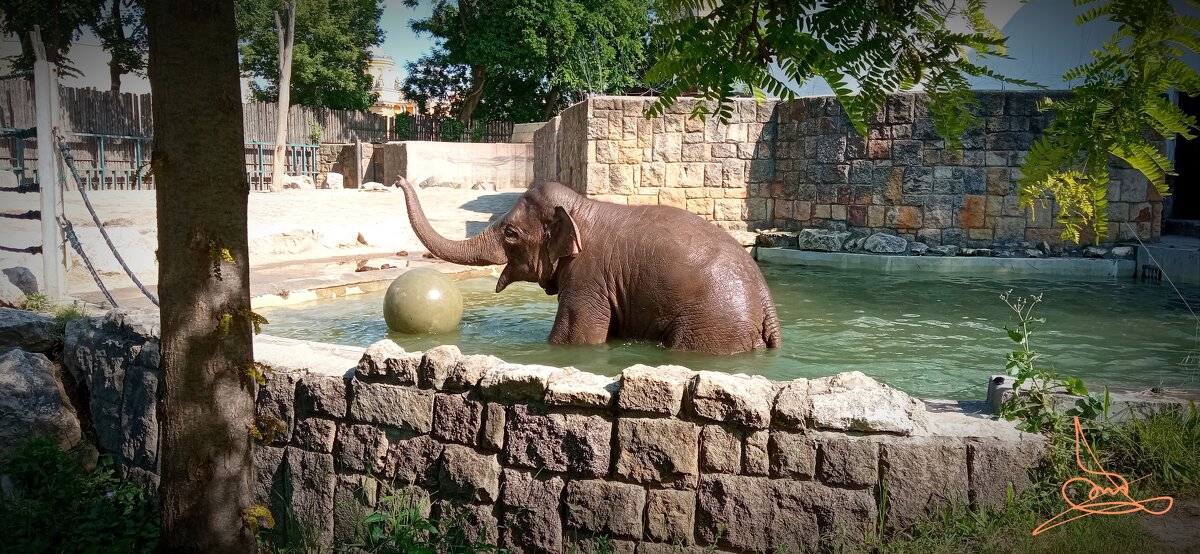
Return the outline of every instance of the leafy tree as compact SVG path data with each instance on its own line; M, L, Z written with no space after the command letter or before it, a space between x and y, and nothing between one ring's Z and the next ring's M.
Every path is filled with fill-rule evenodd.
M789 101L796 96L788 81L800 84L820 76L830 85L858 133L865 135L867 121L881 108L888 94L921 87L929 94L937 132L952 142L977 121L970 110L974 100L968 81L970 76L987 76L1013 83L1034 85L996 74L980 63L989 56L1004 56L1004 37L983 15L983 0L952 2L934 0L728 0L717 3L710 0L659 0L657 11L663 21L655 30L655 40L665 50L646 78L666 84L650 112L658 115L681 95L693 90L716 104L715 115L727 121L739 85L745 85L755 97L770 94ZM964 20L969 31L955 32L947 29L947 21ZM694 116L709 116L708 103L697 103Z
M4 58L12 65L13 74L32 75L34 57L28 33L37 25L40 30L48 61L56 66L60 74L77 76L81 73L68 63L67 56L73 41L79 38L82 27L99 19L100 5L92 0L56 0L40 1L18 0L0 0L0 31L18 34L22 53Z
M254 425L251 328L257 319L250 310L247 229L248 189L244 164L243 129L234 6L224 0L149 0L146 12L150 45L149 74L155 118L152 164L157 186L161 339L162 398L159 405L162 426L161 483L162 524L161 543L163 552L253 552L256 542L248 524L253 483L250 430Z
M464 122L479 117L493 120L530 121L544 119L590 92L619 93L639 83L649 25L648 0L499 0L490 2L438 0L430 17L413 23L413 30L432 35L438 42L433 51L409 66L409 74L402 88L406 96L422 104L434 99L450 100L453 112ZM406 5L415 6L416 0L406 0Z
M292 104L339 109L365 110L374 104L373 77L365 72L371 56L369 49L382 41L384 33L379 24L382 8L381 0L301 0L297 3L291 96ZM278 96L279 70L279 48L274 14L283 9L283 0L237 0L236 5L238 33L241 44L242 72L257 79L251 82L251 93L257 100L275 102Z
M110 70L111 90L115 93L119 93L121 88L121 76L132 73L143 75L146 67L147 43L146 29L143 19L144 11L143 0L110 0L96 13L97 19L89 24L104 48L110 55Z
M1200 52L1200 19L1179 14L1167 0L1075 0L1078 5L1096 5L1076 18L1077 25L1105 18L1118 24L1117 30L1101 48L1092 52L1092 60L1066 73L1064 80L1083 80L1068 99L1044 100L1041 107L1054 111L1055 119L1029 151L1018 190L1023 207L1052 194L1058 205L1057 220L1064 225L1063 238L1079 242L1083 228L1091 223L1097 241L1107 233L1106 201L1110 155L1118 157L1143 173L1160 193L1167 194L1166 176L1174 171L1169 160L1146 139L1154 134L1169 139L1178 135L1194 139L1197 122L1164 97L1171 87L1186 95L1200 94L1200 74L1180 59L1186 52ZM1198 0L1188 0L1194 6L1200 6Z

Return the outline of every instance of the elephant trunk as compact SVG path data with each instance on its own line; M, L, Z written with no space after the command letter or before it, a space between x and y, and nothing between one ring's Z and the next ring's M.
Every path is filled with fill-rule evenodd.
M431 226L421 207L415 191L406 179L402 178L397 182L405 194L407 211L410 223L417 237L433 256L452 263L476 266L505 264L507 260L498 232L494 226L490 226L478 235L461 241L450 240L437 233Z

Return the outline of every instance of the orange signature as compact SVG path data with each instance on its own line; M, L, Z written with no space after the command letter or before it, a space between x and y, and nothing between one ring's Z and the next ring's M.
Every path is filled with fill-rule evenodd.
M1112 515L1125 514L1143 511L1153 515L1161 515L1170 510L1173 505L1173 497L1163 496L1142 500L1135 500L1129 496L1130 484L1144 478L1148 475L1131 482L1119 475L1104 470L1083 433L1079 419L1075 416L1074 421L1076 444L1075 451L1077 464L1084 472L1107 479L1109 486L1105 487L1086 477L1075 477L1065 482L1061 489L1062 496L1070 507L1045 522L1032 532L1033 536L1071 521L1093 515ZM1075 483L1086 483L1089 487L1086 502L1076 503L1068 493L1068 488ZM1080 446L1085 449L1097 469L1093 470L1084 465ZM1148 506L1165 501L1165 507L1157 511Z

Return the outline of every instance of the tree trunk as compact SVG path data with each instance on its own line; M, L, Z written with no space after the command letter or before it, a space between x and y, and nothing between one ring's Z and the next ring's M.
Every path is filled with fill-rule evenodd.
M111 54L109 66L111 85L110 90L115 94L119 94L121 90L121 78L124 72L120 65L118 56L114 50ZM121 7L122 0L112 0L111 17L114 23L116 36L113 44L120 44L125 38L123 25L121 23Z
M152 164L156 182L161 338L162 392L158 412L161 425L161 550L167 552L253 552L256 542L244 520L252 498L252 457L248 427L254 422L253 385L245 376L253 360L248 273L247 218L248 187L244 164L243 129L234 2L215 0L149 0L147 14L149 37L149 75L155 119ZM218 330L223 316L233 314L225 333ZM222 262L224 249L235 263Z
M555 86L550 89L544 99L545 104L542 121L547 121L555 115L556 111L556 106L561 96L561 91L559 87Z
M288 115L290 107L290 86L292 67L292 57L294 42L294 28L296 12L295 1L290 1L285 4L287 26L285 30L277 11L275 17L278 32L279 52L279 79L277 109L277 125L272 167L272 178L268 189L273 192L281 191L286 173L286 153L288 130Z
M470 123L474 112L482 97L487 76L486 68L476 66L472 66L472 88L464 100L460 112L459 119L462 123L466 124Z

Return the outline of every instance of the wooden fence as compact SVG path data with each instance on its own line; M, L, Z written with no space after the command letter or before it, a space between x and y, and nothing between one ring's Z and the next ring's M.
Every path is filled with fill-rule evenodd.
M464 126L456 120L446 120L427 115L397 116L396 140L409 140L459 142L510 142L514 125L510 122L484 122L474 121Z

